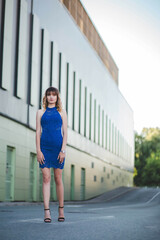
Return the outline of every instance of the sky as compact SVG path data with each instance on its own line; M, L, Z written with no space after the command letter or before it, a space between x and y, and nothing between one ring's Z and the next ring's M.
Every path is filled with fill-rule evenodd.
M158 127L160 128L160 0L80 0L89 16L112 56L119 70L119 89L133 111L134 119L134 130L140 134L143 128Z

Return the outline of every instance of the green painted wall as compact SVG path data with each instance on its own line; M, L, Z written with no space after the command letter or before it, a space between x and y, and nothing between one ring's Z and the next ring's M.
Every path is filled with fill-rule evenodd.
M14 179L12 187L12 197L10 201L43 201L42 190L42 179L41 170L39 169L39 165L36 159L36 133L26 127L2 116L0 116L0 201L6 201L6 195L8 188L6 190L6 174L7 156L12 155L13 165ZM67 149L65 165L63 173L64 191L64 196L65 200L71 200L71 165L74 165L74 200L81 200L82 180L82 168L85 172L85 199L87 199L120 186L133 186L133 173L123 170L108 163L102 160L92 156L71 146L67 146ZM53 173L52 172L51 189L51 201L57 199ZM7 154L7 147L12 151ZM94 176L96 176L96 181L94 181Z

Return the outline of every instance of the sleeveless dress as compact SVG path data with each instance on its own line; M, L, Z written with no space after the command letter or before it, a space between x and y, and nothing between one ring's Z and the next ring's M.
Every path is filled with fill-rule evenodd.
M64 168L65 158L63 162L64 163L59 163L59 159L57 159L62 146L63 141L62 130L62 120L61 116L56 107L52 107L52 108L47 107L41 118L42 134L41 133L40 144L41 151L43 154L45 159L44 160L44 164L39 163L39 167L42 168L46 167L49 168L58 168L62 169Z

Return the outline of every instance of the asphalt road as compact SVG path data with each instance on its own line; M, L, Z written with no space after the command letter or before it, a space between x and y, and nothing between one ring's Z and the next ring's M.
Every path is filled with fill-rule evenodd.
M57 203L51 203L50 206L52 219L52 223L44 223L43 219L44 215L43 204L31 203L9 203L11 204L4 203L0 203L0 240L64 240L62 239L71 240L99 240L103 239L110 240L160 240L160 188L122 188L109 192L89 201L75 202L65 202L65 222L61 223L57 221L58 215L58 207Z

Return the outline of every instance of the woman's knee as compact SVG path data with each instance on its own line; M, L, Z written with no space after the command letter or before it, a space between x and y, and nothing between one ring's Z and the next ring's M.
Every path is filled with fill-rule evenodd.
M44 184L45 183L49 183L51 179L50 169L46 168L44 168L42 169L43 179Z
M49 183L51 179L50 175L44 174L43 177L43 182L45 183Z
M54 177L55 179L55 183L59 185L60 183L61 185L62 180L62 176L60 174L56 174Z

